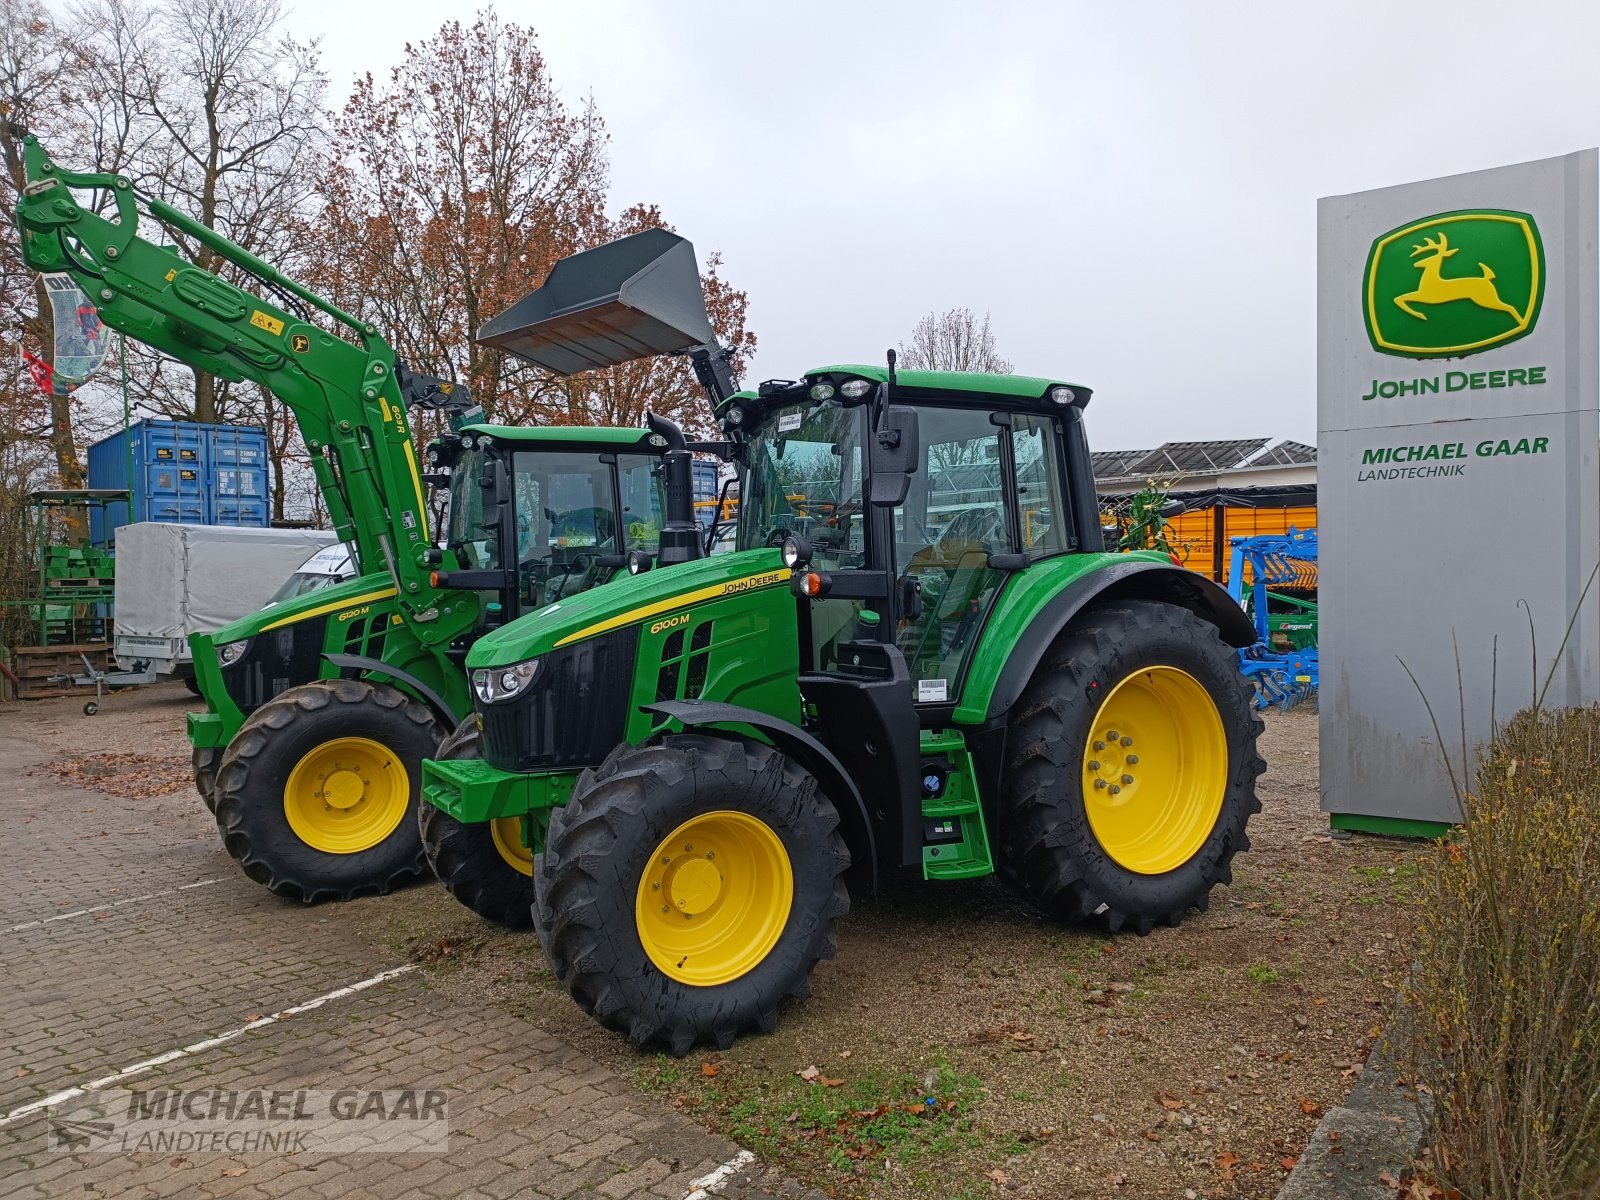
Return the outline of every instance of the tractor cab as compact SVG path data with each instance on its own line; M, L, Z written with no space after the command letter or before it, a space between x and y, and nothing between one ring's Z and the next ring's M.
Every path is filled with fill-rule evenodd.
M786 545L785 562L797 570L795 589L812 602L802 610L802 662L810 671L850 670L843 648L859 640L893 645L905 660L909 687L920 705L948 706L958 699L980 633L1009 577L1043 558L1101 547L1081 415L1089 390L1043 379L941 372L901 372L893 379L884 367L829 367L737 397L718 414L736 438L744 472L737 538L739 549Z

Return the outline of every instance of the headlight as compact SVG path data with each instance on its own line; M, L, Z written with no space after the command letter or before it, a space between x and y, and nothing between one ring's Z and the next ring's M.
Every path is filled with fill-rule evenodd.
M782 543L781 555L784 566L791 570L799 569L809 564L812 556L812 550L808 540L797 535L789 535Z
M472 673L472 682L475 693L479 701L490 704L506 701L522 693L535 679L540 661L536 658L501 667L476 669Z
M1049 394L1052 401L1058 405L1065 406L1072 404L1076 397L1073 389L1063 386L1056 386L1051 388Z
M811 399L818 402L822 402L833 398L835 390L832 384L825 382L821 382L812 386L809 391Z
M216 649L220 665L225 668L230 666L243 657L250 644L250 638L222 645Z
M729 405L721 420L726 426L735 427L742 425L745 416L744 411L738 404Z
M839 390L846 398L857 399L866 394L873 386L870 381L863 379L851 379L841 385Z

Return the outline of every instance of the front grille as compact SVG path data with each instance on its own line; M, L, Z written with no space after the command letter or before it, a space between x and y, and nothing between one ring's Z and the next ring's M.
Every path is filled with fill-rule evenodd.
M538 675L527 693L512 701L495 704L477 703L476 710L481 721L483 754L488 763L507 771L545 770L594 765L623 740L631 695L638 637L637 627L628 627L543 656Z
M316 679L319 675L328 619L325 615L306 619L255 635L242 658L221 670L224 686L230 699L246 715L289 688Z

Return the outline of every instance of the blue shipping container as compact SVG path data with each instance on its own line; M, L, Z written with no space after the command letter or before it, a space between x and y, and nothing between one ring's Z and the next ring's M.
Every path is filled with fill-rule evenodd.
M693 498L696 502L716 501L719 497L720 487L718 481L718 463L714 460L696 457L692 462ZM696 514L701 524L708 528L716 518L716 504L697 504Z
M270 524L267 491L267 447L265 431L260 428L147 419L88 447L88 487L126 489L132 492L132 518L125 503L115 503L90 512L91 542L99 548L114 548L115 530L131 520L184 524L264 527Z

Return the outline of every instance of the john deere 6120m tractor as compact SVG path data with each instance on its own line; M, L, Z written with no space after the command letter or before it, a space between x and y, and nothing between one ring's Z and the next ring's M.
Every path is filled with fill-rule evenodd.
M742 470L736 551L664 571L642 573L490 631L468 653L480 737L424 766L424 800L465 824L525 816L534 853L534 923L558 977L580 1005L610 1027L681 1054L701 1040L725 1046L746 1029L771 1030L785 998L806 996L811 969L834 951L833 922L848 909L847 885L871 890L880 873L912 868L931 881L998 874L1051 914L1144 933L1205 906L1245 839L1262 763L1254 748L1259 727L1233 651L1254 636L1246 618L1221 588L1153 553L1104 552L1083 417L1090 390L1060 379L896 370L889 365L826 366L749 392L717 394L715 413ZM653 316L610 295L595 322L617 346ZM536 358L547 327L509 312L499 324L500 345Z
M267 387L295 411L329 515L358 558L360 577L273 607L194 641L197 677L210 711L190 716L197 786L214 810L227 847L251 877L283 894L308 900L384 890L427 869L415 814L421 762L470 709L462 658L476 635L536 609L571 597L658 548L662 564L699 556L699 540L660 533L692 524L691 496L675 497L679 511L665 510L664 464L686 479L688 454L677 426L652 419L651 429L514 429L484 424L463 389L407 371L374 327L344 313L237 246L157 200L139 197L124 176L61 171L30 137L23 142L27 182L17 207L26 261L38 271L68 271L95 302L105 323L198 369ZM440 867L452 889L512 923L528 918L522 895L509 907L483 890L485 860L526 881L530 857L521 818L458 829L430 809L428 848L446 850ZM168 248L137 237L141 208L158 222L207 247L260 284L272 301L223 281ZM452 432L428 446L428 474L420 472L405 412L413 404L449 412ZM701 370L726 375L726 360L678 334L636 345L634 355L686 351ZM442 550L434 545L423 481L451 484L450 518ZM688 243L659 231L650 256L694 264ZM106 219L90 196L108 197L117 219ZM561 366L581 370L582 353L568 353Z

